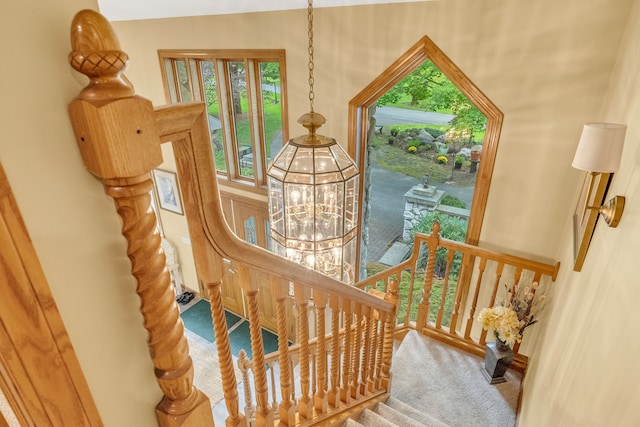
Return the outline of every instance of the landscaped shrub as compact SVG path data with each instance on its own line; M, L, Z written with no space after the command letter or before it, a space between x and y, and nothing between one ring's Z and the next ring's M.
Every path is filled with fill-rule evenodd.
M430 234L433 223L437 221L440 225L440 236L447 239L461 242L465 241L468 223L467 220L458 217L454 217L437 211L433 211L424 216L412 229L409 234L409 243L413 244L415 233L419 233ZM435 276L442 277L446 274L447 256L447 251L441 248L436 252L435 269ZM450 277L457 277L459 272L462 256L461 252L456 252L450 270ZM418 263L419 268L425 268L427 263L428 251L424 250L420 255Z
M459 199L453 196L449 195L444 195L440 201L441 204L444 205L460 208L466 209L466 203Z
M444 135L444 132L438 129L428 128L429 127L423 129L425 130L425 131L435 138L439 136Z
M407 149L408 152L412 153L416 153L417 151L417 147L415 146L409 146Z
M441 155L436 158L437 162L441 164L446 164L448 163L448 159L445 155Z

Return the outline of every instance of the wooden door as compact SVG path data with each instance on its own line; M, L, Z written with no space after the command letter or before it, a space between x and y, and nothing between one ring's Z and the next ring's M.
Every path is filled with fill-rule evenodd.
M268 249L269 235L268 206L266 202L247 198L223 192L221 196L223 207L227 221L236 235L249 243ZM277 331L276 307L270 293L269 283L265 283L258 294L258 306L262 326L273 331ZM236 280L238 276L227 279L223 287L223 295L226 307L239 314L245 315L233 308L242 303L242 294ZM264 281L257 280L262 284Z

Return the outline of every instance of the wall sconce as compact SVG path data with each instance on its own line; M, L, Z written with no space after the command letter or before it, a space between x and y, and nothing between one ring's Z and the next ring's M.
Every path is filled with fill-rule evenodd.
M585 256L599 216L601 215L609 227L617 227L623 212L626 198L617 195L604 203L612 175L619 168L627 125L607 123L588 123L584 126L572 164L573 168L588 171L588 187L584 185L574 216L575 260L574 270L580 271Z
M588 171L591 175L589 190L587 197L588 202L595 182L595 175L605 173L613 173L618 170L621 158L626 129L626 125L605 123L586 123L584 127L572 164L574 168ZM621 196L616 196L601 206L589 206L585 203L585 210L598 210L610 227L617 227L624 208L625 197Z

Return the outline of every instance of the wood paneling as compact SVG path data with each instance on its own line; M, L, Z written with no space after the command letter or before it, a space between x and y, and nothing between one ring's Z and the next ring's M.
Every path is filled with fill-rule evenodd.
M0 385L18 419L22 425L48 426L101 426L102 422L96 408L38 259L19 211L3 169L0 164L0 296Z

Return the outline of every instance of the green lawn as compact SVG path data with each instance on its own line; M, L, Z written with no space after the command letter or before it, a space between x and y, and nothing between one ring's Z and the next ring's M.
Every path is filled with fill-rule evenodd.
M271 102L266 102L263 106L263 121L265 129L265 148L266 158L270 157L270 150L272 139L282 130L282 112L281 103L276 104ZM236 117L235 125L236 137L236 144L241 145L252 145L252 135L246 97L241 102L244 113ZM225 170L224 161L224 154L217 151L215 154L216 167L220 170ZM219 107L217 103L208 107L209 114L219 117ZM241 175L246 176L253 176L253 168L243 168L241 170Z
M402 275L400 282L399 297L400 295L400 304L397 315L398 322L404 322L405 315L409 310L409 319L414 322L417 318L419 305L422 299L422 288L424 281L424 272L420 272L416 275L412 298L412 303L410 308L407 307L408 303L408 298L411 287L411 276L409 272L405 271ZM455 295L457 287L457 278L450 278L445 298L442 325L449 327L455 301ZM435 322L441 301L444 284L444 280L435 278L433 282L430 301L429 318L429 322ZM367 275L371 276L381 271L384 271L387 267L378 263L369 263L367 266ZM378 290L383 290L380 286Z

